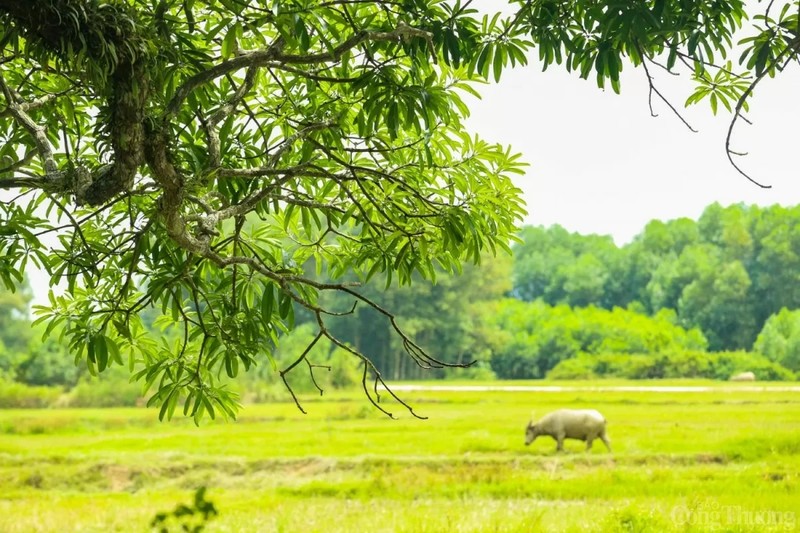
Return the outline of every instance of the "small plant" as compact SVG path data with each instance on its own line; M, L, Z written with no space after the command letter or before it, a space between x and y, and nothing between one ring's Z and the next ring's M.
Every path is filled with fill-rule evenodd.
M635 506L631 506L626 508L618 509L610 513L606 518L604 530L609 531L631 533L644 533L662 531L667 530L667 525L659 517L654 510L647 511Z
M208 521L219 514L213 503L205 499L206 487L199 487L195 493L194 498L194 502L191 507L180 503L172 512L163 512L157 513L151 523L151 527L156 528L161 533L169 533L170 525L181 528L172 531L181 531L193 533L198 533L203 531Z

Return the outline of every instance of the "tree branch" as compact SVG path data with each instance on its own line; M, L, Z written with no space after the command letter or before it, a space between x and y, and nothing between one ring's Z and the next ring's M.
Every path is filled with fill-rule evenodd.
M223 75L245 68L262 67L281 68L285 65L311 64L335 62L340 60L346 52L367 41L399 41L414 38L421 38L426 40L433 52L433 36L428 32L417 29L400 22L396 29L388 32L372 31L363 30L353 35L337 46L326 52L314 54L292 55L282 54L283 43L280 39L266 50L244 51L237 57L224 61L210 68L191 77L178 88L166 108L163 118L168 119L177 114L183 102L193 90ZM436 62L436 55L433 53L433 61Z
M18 103L17 99L7 85L4 78L0 72L0 87L5 97L7 104L6 110L33 138L42 161L43 167L45 169L46 177L49 181L53 181L60 180L64 175L58 171L54 156L53 149L46 135L44 128L36 124L34 120L26 113L26 107ZM31 108L30 104L27 109Z
M216 111L209 117L204 126L207 133L210 163L211 168L218 168L221 163L221 151L219 135L215 127L223 120L233 113L236 107L253 87L255 83L257 71L254 67L248 69L243 82L230 98Z
M655 86L653 82L653 78L650 73L647 64L648 57L644 55L643 51L640 48L639 52L642 57L642 63L648 82L649 87L648 102L651 116L655 117L659 116L653 111L652 96L655 93L683 123L688 129L694 133L697 133L697 130L693 128L669 101Z
M321 330L314 339L310 343L299 357L291 364L286 368L280 371L279 374L286 387L289 391L297 407L304 414L308 414L302 407L296 395L286 379L286 374L294 368L300 363L305 360L310 351L323 335Z
M726 137L725 144L726 155L730 163L738 173L757 186L766 189L771 188L771 185L765 185L755 180L740 167L733 159L733 155L746 155L732 150L730 145L734 128L739 117L746 120L741 114L743 106L761 80L781 61L786 54L793 50L793 46L787 46L771 61L769 65L765 65L764 69L753 81L742 94L737 101L734 111L733 117L729 125ZM800 46L800 36L797 37L797 46ZM800 24L800 18L798 23Z

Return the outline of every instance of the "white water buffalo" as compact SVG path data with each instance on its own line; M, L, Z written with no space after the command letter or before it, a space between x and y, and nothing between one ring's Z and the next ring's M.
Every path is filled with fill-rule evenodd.
M595 410L583 410L561 409L548 414L535 423L531 421L527 426L525 444L529 446L538 436L545 435L549 436L557 441L557 451L563 451L563 441L567 438L586 441L586 451L591 449L593 440L599 438L611 452L610 442L606 434L606 421L602 414Z

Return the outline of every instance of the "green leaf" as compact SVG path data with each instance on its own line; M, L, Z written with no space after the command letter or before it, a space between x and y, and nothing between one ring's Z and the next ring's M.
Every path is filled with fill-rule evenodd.
M226 372L229 377L234 378L238 375L238 360L235 354L229 351L226 351L224 359Z
M129 341L133 339L129 328L127 322L122 320L114 319L112 322L118 334Z
M399 107L396 100L393 100L389 105L387 116L387 125L389 129L390 135L392 139L396 138L399 126Z
M292 307L292 299L289 295L284 292L279 292L279 314L280 318L285 319L289 316L289 313Z
M206 395L202 395L200 398L202 402L202 406L208 411L208 413L212 420L216 417L215 411L209 399Z
M755 54L755 63L754 61L756 76L761 76L765 71L768 68L768 64L771 59L771 52L769 42L764 42L757 50Z
M490 63L489 58L492 57L492 45L488 42L483 48L480 53L477 60L476 64L476 68L483 78L489 78L489 65Z
M269 326L271 323L272 314L273 314L275 298L274 297L273 284L269 282L263 282L263 289L261 303L261 318L265 326Z
M447 63L454 65L457 69L460 64L460 58L459 40L455 33L447 29L444 34L446 49L448 51L450 59Z
M237 32L239 28L239 22L236 22L235 24L229 27L221 45L221 55L222 59L229 59L238 48L237 39Z
M503 67L505 56L505 52L503 46L496 46L495 51L493 63L493 73L495 82L499 82Z

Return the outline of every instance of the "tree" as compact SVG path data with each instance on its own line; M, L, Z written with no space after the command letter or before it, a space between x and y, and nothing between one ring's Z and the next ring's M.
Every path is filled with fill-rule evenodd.
M629 309L616 308L608 310L591 307L573 309L565 305L550 306L540 300L532 302L505 299L496 303L496 312L486 320L500 332L497 345L493 346L492 367L499 377L507 379L541 378L561 361L583 354L655 354L706 349L707 341L698 329L685 329L678 325L674 311L664 310L651 317Z
M753 234L755 241L754 259L751 276L753 283L753 305L755 309L757 324L763 324L772 315L785 307L796 309L800 307L800 284L798 284L798 272L800 272L800 206L789 208L775 205L764 209L753 208Z
M623 255L609 236L583 235L568 232L560 226L555 225L548 228L525 226L519 233L520 242L511 247L514 253L514 295L527 301L541 298L550 304L563 303L580 306L595 304L608 308L629 304L624 284L626 270Z
M467 71L446 45L457 33L478 32L478 23L463 10L420 4L394 11L392 3L275 3L269 6L231 2L92 2L61 0L30 3L2 2L4 57L0 89L5 97L2 187L21 188L21 194L2 207L4 252L0 274L11 287L28 260L36 262L67 287L41 315L50 328L61 326L71 350L85 357L90 372L100 372L127 354L138 379L157 387L150 403L162 405L161 416L171 416L180 401L188 415L235 414L236 397L216 382L217 369L232 376L264 359L294 323L295 306L311 311L318 330L312 341L280 375L299 367L314 344L324 337L363 361L363 375L383 381L369 357L341 342L326 326L329 312L318 305L320 291L343 291L377 312L402 339L407 353L422 367L442 366L399 327L392 314L344 283L320 282L304 275L303 267L311 260L333 279L353 270L365 281L378 272L406 284L414 273L431 279L436 265L452 272L465 258L477 261L484 250L504 249L524 211L510 176L522 168L515 154L464 133L461 122L467 112L460 95L472 92ZM162 310L159 327L181 333L174 343L156 341L139 318L151 306ZM39 239L52 232L59 242L50 246ZM509 50L522 38L513 36L503 48Z
M647 302L651 310L656 311L664 308L677 309L680 297L685 287L697 279L714 275L715 260L714 247L705 244L688 246L676 258L672 253L661 257L661 262L654 268L651 279L647 284Z
M751 283L750 277L740 261L726 263L716 262L716 268L711 270L715 263L708 262L706 274L697 278L684 288L678 304L680 314L688 323L700 326L707 336L710 350L728 350L751 345L757 331L749 295Z
M18 365L27 358L28 345L31 339L30 321L28 317L30 301L32 297L31 290L27 279L23 278L15 292L0 287L0 378L4 373L12 376L16 374Z
M500 77L505 67L526 63L526 52L536 47L545 67L556 62L617 90L623 60L650 70L663 54L667 69L686 63L699 87L689 104L707 97L713 109L735 103L735 121L756 83L797 57L797 14L786 8L745 44L743 74L733 74L731 65L713 66L729 49L745 15L741 1L636 2L611 10L585 0L512 1L514 15L479 17L467 2L313 0L0 0L0 94L0 188L19 191L0 207L0 277L8 288L18 284L29 260L49 272L52 283L67 285L40 314L51 329L63 325L63 337L94 374L128 357L136 377L157 389L150 403L162 406L160 416L171 417L179 402L197 421L205 414L235 415L236 397L217 384L214 375L222 368L232 377L262 360L293 325L295 307L312 313L319 331L307 349L324 336L363 362L365 391L368 374L383 382L369 356L342 343L325 325L330 312L318 305L320 292L345 291L387 320L412 359L423 367L443 366L400 328L391 313L337 278L354 271L363 282L382 271L388 282L408 283L414 274L433 279L436 266L457 271L462 261L478 262L482 252L506 248L524 209L510 177L523 167L514 153L463 132L462 119L469 113L460 96L475 92L473 82ZM181 333L174 344L155 340L142 325L138 315L153 306L163 312L158 325ZM312 260L332 281L320 282L304 275L303 267ZM280 374L302 367L308 349Z
M361 294L393 310L402 329L412 335L418 344L445 362L461 364L478 359L488 361L486 336L494 333L485 329L486 319L492 305L511 290L511 257L505 254L496 257L486 256L482 257L480 266L465 265L461 274L457 276L437 273L436 284L418 279L410 286L384 288L384 284L374 283L361 289ZM391 327L372 309L364 307L354 311L355 321L348 316L330 320L329 329L338 337L365 353L370 353L376 366L383 375L392 380L441 377L441 371L432 373L422 369L404 356L402 339L391 334ZM323 304L332 309L347 309L353 306L353 297L346 294L327 294Z
M800 310L790 310L783 308L777 313L769 317L754 343L754 350L770 359L795 372L800 372Z

